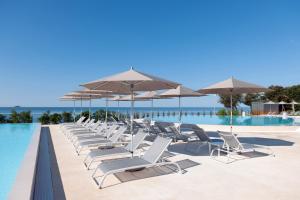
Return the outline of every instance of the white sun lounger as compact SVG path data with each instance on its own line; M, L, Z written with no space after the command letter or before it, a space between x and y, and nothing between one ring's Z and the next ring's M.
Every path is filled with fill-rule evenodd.
M124 147L116 147L108 149L103 149L91 150L91 151L86 157L84 160L84 163L88 170L90 166L96 159L101 159L110 156L130 156L139 146L143 141L147 135L147 133L140 129L137 134L133 137L132 143L130 142Z
M178 170L178 172L181 172L181 169L179 165L175 162L164 161L158 162L163 153L167 148L171 142L172 140L173 139L166 138L160 137L162 136L157 136L157 137L151 146L145 153L142 157L123 158L121 159L111 160L100 163L93 173L92 176L98 187L101 189L104 181L108 175L129 170L133 170L136 169L153 167L155 166L172 165L176 166ZM98 182L96 177L96 173L99 169L102 173L102 175L100 181Z
M113 125L108 128L107 129L106 125L102 125L104 126L99 127L96 132L76 133L78 134L73 135L72 141L74 145L81 142L94 140L99 139L106 139L110 137L119 127L118 125Z
M218 152L218 156L220 156L220 152L223 152L227 154L228 161L230 158L234 159L232 156L232 155L241 154L249 152L254 152L258 150L256 149L265 149L267 150L269 155L274 156L274 152L269 148L265 146L253 144L245 143L241 143L235 135L229 132L218 131L218 133L223 141L224 141L223 146L219 146L211 151L211 157L214 157L214 154L216 150Z
M96 139L92 141L85 141L77 143L75 146L76 151L79 156L81 152L81 151L87 148L92 147L109 147L118 144L118 141L125 132L127 129L127 127L126 126L122 126L114 133L113 133L111 137L108 138L110 139Z
M65 127L73 126L80 125L82 125L80 124L84 121L85 117L83 116L79 118L75 123L73 122L64 123L60 124L60 128Z

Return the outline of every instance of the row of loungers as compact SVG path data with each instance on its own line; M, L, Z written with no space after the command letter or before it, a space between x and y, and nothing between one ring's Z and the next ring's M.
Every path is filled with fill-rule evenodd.
M147 168L155 166L173 165L177 168L177 172L181 173L181 169L179 165L162 158L164 152L172 141L170 138L165 138L161 136L157 136L149 149L138 156L134 156L134 153L146 137L148 133L141 129L139 129L131 141L125 143L125 147L121 145L125 142L121 138L122 136L126 135L127 129L127 125L98 123L88 119L85 122L81 117L75 124L64 124L60 126L62 131L73 144L78 155L80 154L83 148L90 149L90 151L84 160L84 164L89 170L92 163L96 161L103 161L105 158L115 156L122 157L121 159L107 160L98 164L93 173L92 177L99 188L102 188L103 183L108 175L129 170ZM99 170L103 173L99 176L98 176Z
M233 133L218 131L219 138L212 138L208 136L204 130L195 125L190 124L180 125L183 132L179 132L174 123L160 122L151 123L147 120L136 122L134 128L136 133L130 142L128 140L129 136L126 124L109 123L96 122L92 119L86 119L82 117L74 124L63 124L59 127L73 145L78 155L84 150L90 150L84 160L84 164L89 171L91 163L102 161L94 170L92 177L100 189L108 175L129 170L146 168L154 166L171 165L176 166L177 172L182 172L179 165L162 158L164 152L172 141L176 141L180 139L189 143L193 143L195 141L200 142L198 146L199 150L202 146L207 145L209 153L212 158L220 157L221 152L225 153L229 161L233 154L243 154L241 153L256 151L257 148L263 148L268 150L270 155L274 155L270 148L263 146L241 143ZM148 150L143 153L139 148L148 134L154 134L155 138L152 144ZM107 158L111 158L113 156L123 157L118 159L103 161ZM139 152L139 156L134 156L135 152ZM102 174L98 176L100 170Z

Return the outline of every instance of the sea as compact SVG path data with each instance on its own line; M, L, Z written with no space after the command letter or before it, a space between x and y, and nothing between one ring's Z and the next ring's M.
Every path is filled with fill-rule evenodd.
M44 113L49 111L51 113L74 112L74 108L72 107L0 107L0 114L4 115L8 117L13 109L17 112L30 111L33 117L33 122L37 122L39 117ZM181 109L182 113L186 115L203 114L205 115L214 114L219 110L223 108L224 107L182 107ZM135 107L134 110L135 113L149 113L153 112L155 116L156 115L161 115L169 113L177 113L178 111L178 107L156 107L152 109L148 107ZM123 114L129 114L130 112L130 107L108 107L109 112L110 111L119 112ZM80 114L82 110L83 111L88 111L90 107L76 107L75 110L75 114ZM103 107L92 107L90 111L94 112L98 110L104 110L107 108ZM238 109L246 112L250 112L249 108L247 107L242 107Z

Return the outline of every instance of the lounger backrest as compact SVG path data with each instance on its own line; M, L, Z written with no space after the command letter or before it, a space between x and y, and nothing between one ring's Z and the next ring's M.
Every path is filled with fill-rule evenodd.
M91 129L94 130L99 126L101 122L99 121L97 121L97 122L91 125Z
M78 125L82 123L85 118L84 116L83 116L79 118L76 123L78 124Z
M133 151L137 149L139 145L140 145L147 135L147 133L146 133L142 130L140 129L138 132L133 138L132 142L129 142L125 147L125 149L129 151Z
M116 143L122 135L126 131L127 127L123 126L121 126L109 139L112 143Z
M198 140L205 142L210 141L210 138L209 137L202 128L198 128L200 129L194 130L194 134L200 139Z
M83 126L87 125L90 121L90 119L86 119L83 123Z
M159 159L163 153L169 145L171 143L172 139L168 138L164 138L158 135L151 146L142 157L145 160L151 163L156 163Z
M218 131L218 132L220 136L224 141L225 144L230 148L235 149L239 149L241 147L240 143L236 137L231 133L230 132L226 132Z
M83 126L89 127L87 126L90 126L93 122L94 124L95 119L90 119L88 123Z

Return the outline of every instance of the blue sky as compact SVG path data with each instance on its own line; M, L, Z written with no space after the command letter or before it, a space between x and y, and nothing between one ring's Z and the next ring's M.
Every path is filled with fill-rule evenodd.
M179 82L193 89L197 89L225 79L231 76L244 80L267 86L274 84L286 86L299 83L300 65L300 1L280 1L272 0L232 1L228 0L212 1L186 1L170 0L156 1L152 0L102 1L98 0L80 1L47 1L37 0L21 1L0 1L0 87L1 91L0 100L0 106L63 106L72 104L59 102L57 98L67 92L78 89L79 84L129 69L133 65L137 70ZM187 99L183 104L193 106L211 106L217 103L215 97L204 97L195 99ZM176 105L176 100L156 102L162 106L168 105L172 106ZM97 105L105 105L100 100Z

